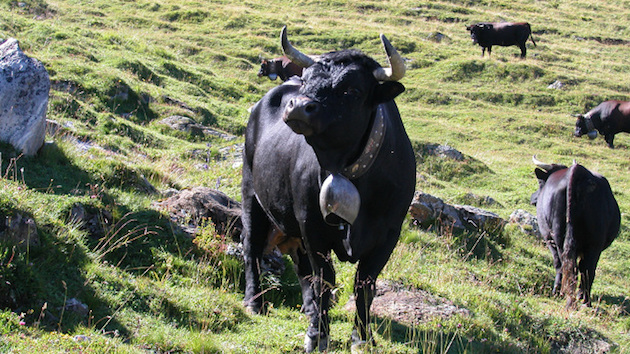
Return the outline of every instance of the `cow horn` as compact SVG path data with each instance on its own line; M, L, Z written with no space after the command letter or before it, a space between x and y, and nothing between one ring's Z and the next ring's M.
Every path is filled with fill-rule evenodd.
M281 43L283 50L284 54L293 62L299 66L305 68L310 66L316 62L313 59L294 48L290 43L287 38L287 26L283 26L281 33Z
M532 160L535 165L540 168L546 171L548 171L552 169L553 165L544 163L538 160L537 161L536 155L533 155Z
M403 78L406 70L405 65L403 59L397 51L391 44L384 34L380 34L380 38L382 42L387 55L390 68L380 68L376 69L373 73L375 78L379 81L397 81Z

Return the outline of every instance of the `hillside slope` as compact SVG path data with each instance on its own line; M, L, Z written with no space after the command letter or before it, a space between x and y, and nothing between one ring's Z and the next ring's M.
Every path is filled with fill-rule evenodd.
M155 192L209 185L240 201L240 170L237 157L250 107L277 83L256 76L260 59L281 56L278 35L286 24L292 41L302 51L315 54L337 49L358 48L382 63L386 61L377 35L384 32L407 61L406 90L397 100L409 135L418 149L418 189L454 204L491 197L497 204L479 205L506 218L517 208L536 213L528 198L537 188L530 157L569 165L574 160L608 177L623 214L621 235L602 256L593 289L594 307L566 312L563 299L550 297L553 275L551 256L542 242L509 225L502 235L423 232L409 225L382 277L408 289L420 289L468 311L449 317L431 317L412 324L379 316L375 323L379 352L625 352L630 350L630 233L628 229L630 202L630 135L618 134L612 151L601 138L592 141L573 137L574 113L582 113L606 99L630 99L630 11L626 1L441 0L437 1L244 1L12 0L0 2L0 38L16 37L25 53L43 62L52 80L48 116L61 128L46 137L48 142L36 157L23 157L6 144L0 144L0 216L26 212L34 218L42 243L26 249L0 244L0 351L167 352L300 352L307 322L299 309L299 288L291 272L265 279L272 308L267 316L250 316L242 308L242 276L238 259L225 252L224 238L206 221L194 241L172 223L167 213L154 205L165 196ZM464 25L482 21L528 21L537 45L528 42L528 58L519 60L517 47L494 47L492 56L481 57L481 47L472 44ZM352 315L343 308L352 291L353 265L338 263L338 303L332 312L332 352L348 352ZM169 116L183 116L236 139L173 130L160 122ZM466 160L453 161L426 154L428 144L448 144L465 154ZM83 228L69 217L78 203L94 218L97 231ZM86 318L63 308L73 298L89 307ZM548 88L558 80L562 88Z

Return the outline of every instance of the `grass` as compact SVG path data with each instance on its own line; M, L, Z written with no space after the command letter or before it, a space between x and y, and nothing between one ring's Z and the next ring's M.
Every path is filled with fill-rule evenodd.
M608 178L622 210L622 230L618 239L602 255L593 289L594 307L567 312L562 299L550 297L553 275L551 255L540 241L509 225L501 235L424 232L406 224L400 242L382 276L433 293L469 310L472 315L430 320L414 326L384 318L374 319L379 352L556 352L607 343L613 353L630 349L630 308L628 299L630 258L628 156L630 136L617 134L615 150L608 149L602 138L592 141L572 137L575 113L583 113L605 99L630 99L628 10L623 1L557 2L439 0L430 2L399 1L231 2L25 0L0 2L0 38L16 37L25 53L43 62L52 80L48 116L62 128L46 136L48 142L36 157L22 156L6 144L0 144L0 215L30 214L36 222L42 244L25 249L3 242L0 249L0 352L54 352L300 352L307 321L299 309L299 290L292 272L265 280L271 290L264 295L273 305L266 316L249 316L241 305L244 278L238 259L223 253L222 239L208 225L196 241L183 234L153 203L162 199L145 181L160 191L198 186L216 187L240 201L240 169L234 160L251 107L275 82L256 77L259 59L280 56L279 29L286 24L293 44L309 54L354 47L386 62L377 34L385 33L407 61L406 91L396 100L419 157L417 189L453 203L473 203L507 218L515 208L535 212L528 199L537 186L530 157L536 153L541 160L569 164L574 159ZM537 46L528 43L528 59L519 60L517 47L496 47L491 57L481 58L481 48L472 45L464 26L478 21L530 21ZM352 315L343 309L351 293L354 266L338 262L338 303L331 311L331 352L348 352ZM237 137L233 141L169 130L159 121L177 114ZM104 234L95 236L69 217L77 202L100 217ZM430 144L447 144L464 153L464 161L445 160L425 153ZM84 318L62 308L73 297L88 305L91 312ZM563 83L562 89L546 88L557 80ZM487 196L498 203L482 204ZM436 33L446 36L436 43Z

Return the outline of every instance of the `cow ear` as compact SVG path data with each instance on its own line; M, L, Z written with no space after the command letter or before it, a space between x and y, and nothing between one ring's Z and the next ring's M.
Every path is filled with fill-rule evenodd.
M377 85L374 94L374 103L377 104L383 103L392 100L400 94L405 91L405 87L401 83L394 81L387 81Z
M549 176L548 172L538 168L536 168L535 171L536 176L538 180L545 181L546 181Z

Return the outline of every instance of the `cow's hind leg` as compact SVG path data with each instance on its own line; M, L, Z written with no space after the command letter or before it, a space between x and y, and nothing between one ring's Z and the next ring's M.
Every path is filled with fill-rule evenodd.
M241 236L241 240L243 245L246 287L245 288L244 306L253 313L260 313L263 305L260 283L261 264L264 249L266 245L268 233L271 225L264 211L258 202L251 187L248 170L243 168L243 186L242 193L243 197L242 210L242 218L243 230Z
M580 261L578 266L580 275L580 287L578 293L578 299L582 301L586 306L591 306L590 295L593 282L595 275L596 267L599 259L600 253L598 252L590 252L586 253Z
M527 52L526 46L524 41L523 43L519 44L519 47L521 51L521 54L520 56L523 60L526 56L526 52Z
M302 290L303 306L303 311L310 317L310 323L305 336L305 348L306 352L311 352L316 349L320 351L324 351L328 348L329 334L329 317L328 312L332 290L335 283L335 275L330 254L315 253L309 258L306 253L298 252L298 256L299 260L296 264L296 272L298 276Z
M548 247L552 253L554 268L556 272L554 282L552 293L555 296L559 294L561 286L562 280L562 264L559 252L554 242L548 242Z

